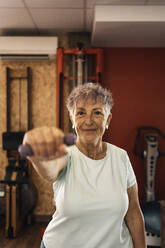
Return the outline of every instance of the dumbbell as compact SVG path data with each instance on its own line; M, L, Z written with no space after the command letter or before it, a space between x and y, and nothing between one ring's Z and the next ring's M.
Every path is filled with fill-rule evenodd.
M30 145L28 144L24 144L26 145L21 145L18 147L18 151L21 157L24 158L28 156L33 156L34 154L34 153ZM76 135L72 133L70 133L64 136L64 144L67 144L65 145L70 146L76 143Z

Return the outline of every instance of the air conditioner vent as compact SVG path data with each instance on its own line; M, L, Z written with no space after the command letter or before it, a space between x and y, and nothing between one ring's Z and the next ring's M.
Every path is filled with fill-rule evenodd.
M11 54L3 55L5 54L0 54L0 59L3 60L50 60L50 58L48 55L44 54L40 54L36 55L32 54ZM51 57L52 60L53 58L54 57L55 60L55 55Z
M57 47L57 37L40 37L42 36L36 37L22 37L10 36L12 37L6 36L1 36L0 39L0 58L3 60L42 60L55 59Z

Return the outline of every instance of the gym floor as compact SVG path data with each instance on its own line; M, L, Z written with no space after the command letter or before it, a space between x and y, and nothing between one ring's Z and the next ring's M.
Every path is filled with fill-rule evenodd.
M17 235L17 238L11 239L9 239L5 237L4 229L0 224L0 248L38 248L40 247L41 239L41 230L44 225L45 227L45 224L37 223L34 224L25 226L23 230Z

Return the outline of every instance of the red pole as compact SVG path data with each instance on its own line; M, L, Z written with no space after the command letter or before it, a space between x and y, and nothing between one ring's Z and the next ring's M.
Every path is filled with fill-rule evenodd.
M57 76L56 81L56 126L61 128L62 126L62 101L61 101L63 96L62 87L63 82L61 82L60 77L61 79L61 75L63 75L63 69L64 53L63 48L58 48L57 51L57 55L56 62L57 60L56 66L57 64L56 69L57 70L56 73Z
M101 84L103 81L103 49L99 48L97 50L96 68L96 82Z

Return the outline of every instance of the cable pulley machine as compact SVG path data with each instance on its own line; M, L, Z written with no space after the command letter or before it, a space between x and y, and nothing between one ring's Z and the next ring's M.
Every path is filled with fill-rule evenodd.
M36 204L37 198L37 193L36 189L29 179L28 166L27 160L20 158L18 151L18 146L22 143L25 132L31 128L30 99L31 73L30 67L28 67L26 72L26 76L18 77L11 77L11 69L7 67L6 72L6 82L7 84L6 89L7 109L6 107L7 125L7 131L2 134L2 138L3 150L5 150L7 154L8 164L6 167L5 175L4 179L0 181L0 185L5 185L5 190L4 194L6 199L6 213L5 230L7 238L12 238L16 237L17 233L25 221L30 221L30 217L34 208ZM19 106L17 106L19 110L19 125L18 129L21 131L12 131L11 122L11 110L12 106L11 101L11 86L14 81L19 84L18 90L17 92L19 96ZM25 88L27 91L27 130L22 131L21 122L22 121L21 117L22 105L25 109L25 103L22 104L21 95L21 87L26 82L27 86Z

